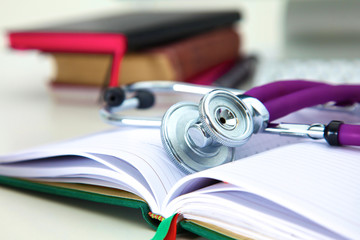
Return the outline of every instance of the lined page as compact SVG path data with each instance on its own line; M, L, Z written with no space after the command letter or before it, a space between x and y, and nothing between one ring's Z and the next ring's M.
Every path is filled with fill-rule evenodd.
M53 179L59 179L60 182L70 182L68 179L77 177L77 180L72 182L80 183L101 182L101 183L108 182L104 186L118 188L131 192L145 199L149 199L149 192L152 199L151 194L147 185L141 182L141 178L136 178L135 175L128 174L122 171L116 171L96 161L96 156L91 159L84 157L68 155L70 156L58 156L50 158L44 158L37 160L19 162L0 165L0 174L6 176L15 176L23 178L29 178L50 181L56 181ZM87 176L93 180L91 181L87 180ZM125 183L132 183L130 185Z
M156 200L158 206L161 206L165 198L175 183L185 176L172 162L163 148L160 137L160 130L156 128L132 128L117 128L116 129L94 134L80 138L36 148L5 156L0 156L0 163L7 163L55 156L70 155L74 155L86 157L90 160L96 161L117 172L127 173L135 178L150 190ZM280 138L274 135L263 135L256 136L256 137L246 145L247 150L239 153L242 157L244 157L279 146L299 140L292 138ZM1 170L0 164L0 172L6 173L6 169ZM157 210L153 204L153 211ZM71 164L68 160L69 168ZM76 174L72 171L72 175Z
M144 185L148 185L157 203L156 207L153 203L151 207L155 208L161 204L170 189L178 180L184 176L171 162L162 147L159 129L149 128L119 128L107 131L80 138L49 145L5 156L0 156L0 163L5 163L35 159L53 156L72 155L84 156L92 160L96 161L113 170L119 172L133 172L132 168L134 168L140 173L145 182ZM123 161L132 167L124 167ZM79 167L78 174L82 174ZM72 175L77 174L72 171ZM144 199L150 202L150 199ZM96 172L93 176L96 177ZM67 162L71 166L71 163Z
M197 220L215 225L236 234L256 239L318 239L344 239L343 237L290 210L257 195L242 190L237 186L226 183L218 183L208 187L183 195L172 201L167 207L165 217L170 216L175 212L180 212L186 219Z
M319 143L301 143L279 148L250 157L244 160L231 163L186 177L177 184L178 188L167 201L190 190L201 179L215 179L236 185L247 191L258 195L287 208L331 230L348 238L360 239L360 149L348 147L338 148Z

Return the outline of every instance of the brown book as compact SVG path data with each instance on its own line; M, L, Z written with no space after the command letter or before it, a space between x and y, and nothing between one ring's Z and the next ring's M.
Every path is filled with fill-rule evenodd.
M101 100L101 95L104 90L102 86L68 83L61 83L52 81L48 86L52 97L56 102L71 104L104 104ZM190 83L205 85L209 85L229 71L235 64L234 61L225 61L197 75L189 80ZM164 111L173 104L168 104L170 103L174 104L179 101L189 100L193 100L193 102L197 102L201 99L196 99L200 96L196 94L187 94L190 96L196 96L190 98L184 93L180 94L168 93L164 93L156 92L156 103L155 108L157 109L162 108Z
M238 58L239 54L240 38L236 31L230 28L226 28L209 32L167 45L140 52L129 53L125 55L121 65L119 84L124 85L140 81L153 80L160 80L183 81L192 77L227 60ZM99 86L103 85L110 67L111 61L111 56L103 54L87 54L65 53L52 53L55 62L56 70L55 77L53 81L57 83L68 83L75 84Z

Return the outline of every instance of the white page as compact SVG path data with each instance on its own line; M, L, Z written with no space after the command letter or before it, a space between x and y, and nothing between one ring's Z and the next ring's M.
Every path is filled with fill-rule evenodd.
M35 159L60 155L73 155L84 156L94 160L115 171L120 172L127 173L135 178L147 188L153 195L157 204L151 206L153 211L159 211L158 206L161 206L163 201L174 184L185 175L179 171L169 158L163 148L161 142L159 129L155 128L120 128L100 133L90 135L82 138L66 141L32 149L5 156L0 156L0 162L4 163ZM274 135L266 135L261 137L255 138L246 146L250 149L239 154L244 155L250 155L281 145L290 143L299 140L292 138L280 138L280 141L273 141L273 139L279 139L279 137ZM144 200L152 202L149 198ZM125 162L128 166L124 165Z
M69 182L68 179L74 177L92 178L94 183L103 180L108 182L107 186L111 186L119 189L123 184L127 185L127 190L147 200L150 206L156 209L158 205L151 191L148 189L136 179L129 175L121 171L115 171L97 162L84 157L72 156L66 156L64 157L58 157L29 161L18 162L16 163L2 164L0 168L0 174L6 176L15 176L24 178L41 179L49 178L64 179L64 182ZM86 183L86 181L81 180L77 183Z
M188 176L180 181L165 203L177 196L194 189L190 186L196 186L201 179L215 179L233 184L276 203L318 223L323 226L349 238L360 239L360 157L360 149L348 147L339 148L331 147L321 143L301 143L296 145L286 146L253 156L241 161L238 161L192 175Z
M182 195L171 202L164 213L165 216L170 216L175 212L180 212L183 217L188 219L201 221L212 224L216 222L216 225L237 234L249 237L256 237L256 239L326 239L330 238L335 239L343 239L343 237L292 211L257 195L247 192L243 189L235 185L222 183L218 183L208 187Z
M184 174L179 171L171 162L162 147L160 137L160 133L159 129L149 128L142 128L138 129L132 128L117 128L117 129L95 134L81 138L45 146L20 152L15 154L0 156L0 162L4 163L9 162L22 161L28 159L34 159L57 155L73 155L86 156L95 160L116 171L126 171L130 168L123 169L124 165L115 159L125 161L131 166L139 171L142 176L143 181L143 185L148 186L153 194L156 204L151 204L155 211L161 204L169 190ZM150 203L152 199L144 199ZM107 157L101 159L101 155Z

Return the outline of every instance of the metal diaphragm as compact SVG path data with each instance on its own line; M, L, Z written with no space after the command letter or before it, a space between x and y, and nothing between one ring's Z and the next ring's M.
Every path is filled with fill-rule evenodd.
M237 96L228 91L222 90L214 90L203 97L200 102L199 107L199 112L202 125L207 133L217 142L230 147L235 147L240 146L247 142L248 140L254 132L254 123L251 111L247 105Z
M221 145L215 142L213 144L209 144L203 147L199 147L192 139L189 135L189 129L191 128L199 122L199 116L198 105L193 103L182 102L174 105L166 112L162 120L161 131L163 145L168 154L179 169L186 173L191 173L204 170L213 167L229 162L234 161L234 148Z

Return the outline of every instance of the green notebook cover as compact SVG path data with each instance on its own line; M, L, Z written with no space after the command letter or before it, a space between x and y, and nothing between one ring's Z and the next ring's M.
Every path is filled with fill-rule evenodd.
M95 202L127 207L140 209L143 217L148 224L155 230L157 231L153 239L158 240L163 239L169 229L171 220L173 216L164 220L160 216L159 220L151 217L151 212L147 203L142 199L134 194L124 191L105 187L83 184L48 182L47 183L3 176L0 176L0 184L13 187L35 191L50 194L85 200ZM226 240L233 239L239 239L239 236L231 236L232 233L217 229L219 232L211 228L215 228L217 227L198 222L182 221L178 225L178 231L186 230L193 233L208 239L222 239ZM240 238L244 240L249 238Z

